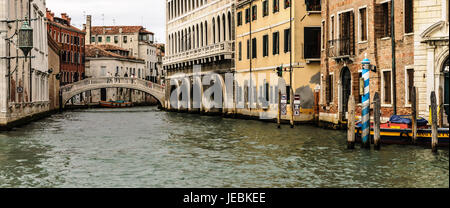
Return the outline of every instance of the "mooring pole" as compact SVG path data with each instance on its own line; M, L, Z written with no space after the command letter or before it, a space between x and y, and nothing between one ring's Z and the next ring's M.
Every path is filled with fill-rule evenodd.
M437 149L438 143L438 129L437 124L438 126L437 117L437 110L436 95L435 91L432 91L431 94L431 113L430 111L432 118L432 152L436 153L439 150Z
M362 112L362 148L370 149L371 144L370 137L370 61L367 57L367 53L365 58L362 62L363 69L362 72L362 76L364 79L364 94L362 100L363 105Z
M381 148L381 138L380 134L381 116L381 103L379 95L377 91L374 95L374 147L376 150L380 150Z
M417 138L417 97L417 90L414 86L411 92L412 116L412 139L413 144L416 144Z
M347 146L348 149L354 149L355 147L355 99L353 95L353 93L350 97L348 105L348 131L347 135L348 139Z

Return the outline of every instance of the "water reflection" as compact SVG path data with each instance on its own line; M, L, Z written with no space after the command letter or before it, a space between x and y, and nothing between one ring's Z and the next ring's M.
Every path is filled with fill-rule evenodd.
M131 109L109 110L98 109L66 112L0 135L0 187L445 187L449 187L449 160L448 150L441 150L438 155L432 154L430 150L422 147L392 145L383 147L382 151L345 150L345 132L325 130L309 126L299 126L294 129L285 127L279 131L274 124L255 121L239 120L205 116L162 112L154 108L133 108Z

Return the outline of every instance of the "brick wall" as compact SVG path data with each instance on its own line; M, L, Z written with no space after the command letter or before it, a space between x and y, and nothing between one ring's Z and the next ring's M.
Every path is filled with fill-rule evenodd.
M326 0L322 2L322 17L325 21L325 28L324 32L326 33L324 42L326 46L322 53L322 64L321 68L323 86L321 91L326 91L329 86L325 86L327 74L334 73L334 93L333 102L329 104L323 101L321 107L321 111L325 114L339 114L340 106L339 102L342 98L339 85L340 85L341 71L344 66L348 67L352 75L352 84L351 88L354 95L359 95L359 71L362 69L361 62L365 57L366 52L372 64L377 65L378 72L370 72L370 77L371 81L370 86L372 99L375 92L381 93L381 70L392 70L392 46L390 37L384 37L382 30L384 26L384 21L380 4L383 1L363 0L350 0L340 1ZM395 17L396 71L396 77L395 81L397 96L397 114L403 115L410 113L410 109L405 105L406 100L405 85L405 68L414 65L414 39L413 35L404 33L403 1L395 1L395 5L394 13ZM353 10L354 14L355 55L341 59L337 59L329 56L328 50L331 50L327 43L330 39L330 18L333 14L335 19L334 39L339 39L339 35L341 26L338 20L339 14ZM368 35L368 42L359 42L360 27L359 24L359 8L367 7ZM382 117L390 117L393 113L393 107L385 105L382 108ZM357 115L361 115L361 107L357 107ZM389 13L390 16L390 3L388 3ZM321 94L326 97L326 92Z

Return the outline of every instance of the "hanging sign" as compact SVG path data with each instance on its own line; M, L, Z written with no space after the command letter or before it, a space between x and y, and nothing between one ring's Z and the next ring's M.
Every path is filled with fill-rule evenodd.
M281 107L280 105L281 111L281 115L287 115L287 97L286 95L282 95L281 98Z
M295 95L294 104L294 116L300 116L300 106L301 102L300 99L300 95Z

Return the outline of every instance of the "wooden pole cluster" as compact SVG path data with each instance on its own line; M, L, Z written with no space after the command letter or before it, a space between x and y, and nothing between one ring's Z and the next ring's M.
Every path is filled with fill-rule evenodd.
M376 150L380 150L381 148L381 138L380 134L381 118L381 104L380 97L378 92L376 92L374 96L374 147Z
M348 108L348 117L349 115L348 122L348 137L347 148L350 149L354 149L355 147L355 99L353 95L351 95L349 99Z
M432 118L432 152L436 152L435 153L439 150L437 149L438 143L438 129L437 112L437 108L436 95L435 91L432 91L431 94L431 113L430 111Z

